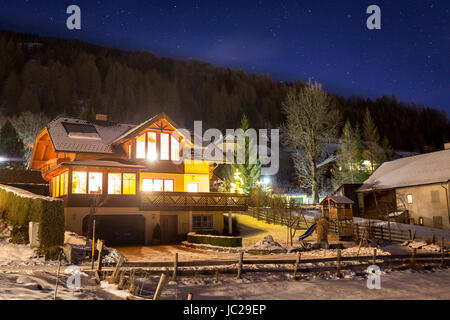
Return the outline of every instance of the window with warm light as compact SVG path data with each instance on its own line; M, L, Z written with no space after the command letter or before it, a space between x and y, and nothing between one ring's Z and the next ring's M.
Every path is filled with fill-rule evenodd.
M160 150L161 156L161 160L169 160L169 134L165 133L161 133L160 135L161 141Z
M62 178L63 176L64 184L64 188L62 188L64 196L65 195L69 194L68 193L68 180L69 174L67 170L65 173L64 171Z
M89 194L101 194L103 189L103 174L100 172L89 172Z
M145 157L145 134L143 134L136 139L136 158L140 159L144 159Z
M136 174L132 173L124 173L123 176L123 194L136 194Z
M179 142L175 137L171 136L171 160L175 161L179 160Z
M153 180L151 179L143 179L142 182L142 190L145 191L153 191Z
M412 204L413 202L413 198L411 194L408 194L407 196L407 200L408 204Z
M153 191L163 191L164 189L164 180L162 179L154 179L153 182Z
M72 193L77 194L85 194L87 191L87 172L79 171L76 171L72 172Z
M54 197L59 197L60 195L60 176L58 176L54 178L54 182L55 190Z
M109 173L108 176L108 194L121 194L121 173Z
M147 159L150 160L156 160L157 158L157 153L156 142L157 136L156 132L148 132L148 148Z
M164 191L167 192L172 192L174 191L173 180L164 180Z
M197 183L188 183L187 188L188 186L188 192L199 192L199 184Z

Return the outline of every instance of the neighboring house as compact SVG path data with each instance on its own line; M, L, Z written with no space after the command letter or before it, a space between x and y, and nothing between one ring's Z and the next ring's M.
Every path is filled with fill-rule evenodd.
M409 222L415 224L438 228L450 229L450 144L445 144L445 150L441 151L418 155L383 163L364 183L357 191L358 195L358 202L363 216L386 217L388 213L392 216L405 210L409 216Z
M210 179L217 163L212 161L187 161L176 163L182 157L183 145L195 148L190 137L183 136L178 127L168 116L162 113L138 125L121 124L108 121L106 116L98 115L96 120L91 122L67 117L59 117L50 122L37 136L30 164L30 169L40 169L45 180L50 181L50 192L53 197L59 197L64 199L66 228L77 233L87 235L90 229L90 212L95 212L96 234L110 244L150 244L154 241L153 232L156 226L161 226L161 243L170 243L178 241L189 231L208 232L222 234L224 227L223 212L247 210L246 197L241 195L210 192Z
M33 193L45 196L49 196L49 183L43 179L41 173L38 171L27 170L18 168L0 168L0 184L8 185L14 187L23 189Z

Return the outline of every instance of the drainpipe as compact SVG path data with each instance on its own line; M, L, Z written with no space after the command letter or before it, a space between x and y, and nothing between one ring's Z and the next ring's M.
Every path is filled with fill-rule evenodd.
M450 182L450 178L447 182L447 187L443 186L443 183L440 184L440 186L444 189L445 189L446 196L446 200L447 206L448 215L449 225L450 223L450 211L449 200L448 187Z

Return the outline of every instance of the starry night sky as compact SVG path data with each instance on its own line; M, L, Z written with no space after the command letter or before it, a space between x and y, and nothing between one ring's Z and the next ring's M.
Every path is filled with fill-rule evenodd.
M256 1L250 0L232 1L196 0L174 1L165 0L159 1L93 1L46 1L0 0L0 28L16 31L66 38L74 38L105 46L135 50L146 50L161 56L183 59L198 59L217 65L253 72L270 74L273 79L286 81L314 79L320 81L329 92L346 96L361 95L374 98L387 94L395 94L399 100L421 103L446 110L450 115L450 1L406 0L278 1ZM66 7L72 3L81 7L82 30L69 31L66 27ZM366 25L366 8L372 4L380 5L382 30L367 30Z

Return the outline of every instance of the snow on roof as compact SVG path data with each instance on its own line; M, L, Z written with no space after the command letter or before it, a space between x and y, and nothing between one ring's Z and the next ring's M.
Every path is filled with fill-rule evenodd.
M38 195L28 191L22 189L9 186L0 184L0 189L2 189L8 192L11 192L19 196L27 198L36 199L40 199L50 201L62 201L62 199L55 198L51 197Z
M383 163L364 183L356 192L370 191L374 189L379 190L396 188L410 186L429 184L446 182L450 180L450 150L445 150L399 159Z
M344 196L328 196L323 200L322 200L321 204L328 198L332 200L336 203L341 204L352 204L355 202L350 199Z

